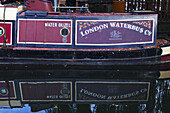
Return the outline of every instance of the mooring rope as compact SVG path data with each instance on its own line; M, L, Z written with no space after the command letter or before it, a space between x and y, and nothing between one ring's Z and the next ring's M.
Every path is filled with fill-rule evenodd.
M3 40L4 38L3 47L6 48L6 31L5 18L6 6L4 4L4 12L3 16L4 24L4 37Z
M12 108L10 98L10 85L8 80L4 81L6 82L8 91L8 103L10 107L11 108Z

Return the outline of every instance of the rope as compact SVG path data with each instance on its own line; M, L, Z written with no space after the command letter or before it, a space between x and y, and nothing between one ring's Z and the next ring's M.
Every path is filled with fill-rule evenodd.
M8 103L10 107L11 108L12 108L10 100L10 85L8 80L4 81L6 82L9 93L8 91Z
M4 37L3 40L4 38L3 47L6 48L6 32L5 19L6 6L4 4L4 11L3 15L4 25Z

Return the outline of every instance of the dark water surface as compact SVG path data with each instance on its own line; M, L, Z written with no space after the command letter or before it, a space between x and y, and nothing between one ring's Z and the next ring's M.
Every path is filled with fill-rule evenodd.
M31 110L31 108L29 104L25 104L22 108L12 108L12 109L8 106L1 106L0 109L0 113L32 113L32 111L34 111L36 113L170 113L170 79L156 79L158 80L153 80L152 88L151 88L149 101L144 103L138 102L132 103L123 103L105 104L77 104L73 103L69 104L55 104L47 106L46 105L42 106L45 108L37 108L38 105L32 107L33 110ZM41 106L41 103L39 103L39 106Z

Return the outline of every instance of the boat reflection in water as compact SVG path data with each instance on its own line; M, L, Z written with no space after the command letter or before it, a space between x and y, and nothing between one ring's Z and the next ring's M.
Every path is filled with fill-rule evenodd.
M0 87L0 103L1 107L0 111L23 113L23 112L32 113L30 112L47 113L114 113L138 113L136 112L149 113L153 112L156 113L167 113L169 109L168 107L170 104L170 79L163 79L155 78L155 76L151 77L152 74L145 76L149 74L143 74L144 76L139 77L140 79L135 78L135 76L127 79L127 76L124 76L119 73L119 77L115 75L112 79L106 76L103 80L99 79L90 79L88 80L83 78L81 79L59 79L54 77L44 76L31 79L31 77L23 76L15 76L15 78L5 78L1 76ZM110 99L112 95L112 99L108 100ZM159 70L157 73L159 74Z
M9 112L24 113L19 109L27 109L28 112L62 113L106 113L121 112L125 113L148 112L148 113L155 112L167 112L169 104L169 80L158 80L160 73L160 65L163 64L169 65L169 58L164 57L165 62L162 63L161 55L168 55L165 50L160 44L166 44L170 42L161 40L158 44L157 37L157 14L140 15L122 14L111 14L82 12L78 13L66 12L56 12L52 11L52 6L50 2L46 0L36 0L34 1L28 0L29 6L24 10L18 13L12 19L1 21L1 31L0 36L2 40L0 42L3 45L0 49L0 105L10 108ZM11 7L2 6L1 11L9 10ZM43 4L49 6L48 9L44 9ZM10 16L11 13L7 13L6 17ZM164 54L162 54L162 49Z

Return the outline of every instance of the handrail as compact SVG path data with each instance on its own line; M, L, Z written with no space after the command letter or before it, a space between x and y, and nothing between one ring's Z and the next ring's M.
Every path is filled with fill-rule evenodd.
M90 12L88 8L88 6L81 6L83 7L77 6L79 7L75 6L77 7L73 6L55 6L53 7L56 13L57 8L58 9L69 9L69 13L70 11L70 9L80 9L80 12L83 13L84 12L84 8L89 14ZM74 11L72 10L71 10L72 12Z
M88 7L84 7L83 5L83 7L79 7L69 6L59 6L55 7L58 8L71 9L76 9L74 8L78 9L82 9L80 8L84 9L88 9Z

